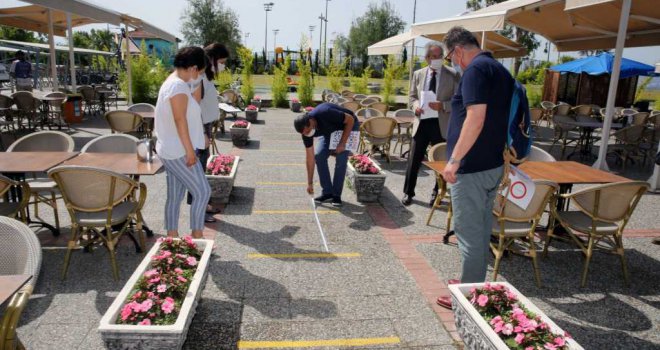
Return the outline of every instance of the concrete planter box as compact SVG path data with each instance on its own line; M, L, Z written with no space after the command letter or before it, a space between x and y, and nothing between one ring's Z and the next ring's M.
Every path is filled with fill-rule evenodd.
M150 268L151 259L158 251L161 243L156 243L149 251L102 318L98 330L107 348L113 350L133 349L138 350L152 350L181 349L185 341L188 329L195 314L196 307L198 302L208 274L208 266L214 243L212 240L194 239L202 255L198 263L197 269L191 282L176 322L171 325L133 325L117 324L116 321L122 307L132 291L134 286L146 270Z
M246 120L252 123L254 123L257 121L258 117L258 112L256 109L255 111L245 110Z
M258 111L259 110L261 109L262 102L263 101L259 100L252 99L250 102L250 104L256 106Z
M508 350L510 349L495 332L468 300L466 296L472 288L479 288L483 287L485 283L472 283L470 284L457 284L448 286L451 294L456 328L465 345L465 349L479 349ZM505 282L491 282L490 285L504 285L512 292L516 294L520 304L535 314L541 317L543 321L547 323L553 333L562 334L565 332L559 327L546 315L521 293L509 283ZM568 348L574 350L583 350L583 348L572 339L567 339Z
M290 108L293 112L297 113L301 112L302 104L299 102L291 102L290 100Z
M376 202L384 187L386 176L382 171L378 164L372 160L375 167L379 170L378 174L359 174L350 163L347 164L346 185L356 193L358 202Z
M251 123L249 123L247 128L237 128L232 126L230 129L230 133L232 140L233 145L238 146L242 146L246 145L249 139L249 133L251 125Z
M240 157L236 155L232 169L229 175L205 175L211 187L211 192L210 203L215 204L225 204L229 202L230 196L234 183L240 158ZM215 159L215 155L209 158L207 165Z

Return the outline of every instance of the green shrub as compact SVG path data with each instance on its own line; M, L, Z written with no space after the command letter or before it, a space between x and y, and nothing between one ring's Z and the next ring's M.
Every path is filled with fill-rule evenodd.
M368 83L371 76L373 70L369 65L363 71L362 76L358 77L351 77L351 87L354 93L361 94L368 94Z
M231 71L227 70L224 70L216 75L215 83L218 87L218 91L221 92L230 88L233 81L234 80Z
M526 90L527 97L528 99L528 103L530 108L540 108L541 98L542 98L541 94L534 89L527 87Z
M642 97L647 89L648 86L651 82L653 78L654 77L650 76L644 79L640 85L639 85L635 94L635 102L642 100ZM655 106L658 106L657 102Z
M342 82L346 72L345 68L348 64L348 60L346 59L342 62L338 62L338 58L333 58L330 62L327 70L327 74L330 88L332 91L339 92L343 90L343 86Z
M274 67L274 74L272 83L271 87L272 95L272 100L273 106L278 107L287 107L288 105L287 95L288 91L287 76L287 69L290 65L291 59L289 55L287 55L284 63Z
M395 91L394 80L400 78L404 70L404 65L397 61L393 55L389 55L387 61L387 65L384 70L383 91L383 98L384 102L391 106L395 106L395 97L394 99Z
M156 56L144 54L146 51L146 45L142 41L142 53L136 56L132 56L131 63L132 99L132 103L148 103L155 104L157 100L158 94L160 87L170 73ZM128 96L128 77L126 71L120 71L119 84L120 89L124 95Z
M309 106L313 106L313 98L314 82L312 78L311 66L309 60L307 60L304 65L300 65L299 69L301 73L299 81L298 90L298 96L301 103L303 107Z
M241 93L244 100L247 101L251 101L255 94L254 83L252 79L252 73L253 57L252 53L249 48L243 47L239 47L237 50L240 59L242 63L242 67L241 71L242 77Z

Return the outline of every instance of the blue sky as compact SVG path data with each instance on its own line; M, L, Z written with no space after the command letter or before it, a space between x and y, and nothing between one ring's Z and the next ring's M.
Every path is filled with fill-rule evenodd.
M297 48L302 34L309 35L309 25L315 25L312 43L315 50L319 44L319 28L320 22L318 18L321 13L325 14L326 0L223 0L224 5L234 10L238 14L242 33L248 33L247 46L255 50L262 50L264 43L265 21L264 2L274 2L273 10L268 14L268 46L272 49L274 41L272 29L279 29L277 36L277 46ZM181 38L180 17L187 4L186 0L114 0L110 1L86 0L105 7L141 18ZM328 45L337 33L347 34L352 20L364 13L370 1L364 0L331 0L328 4L328 27L327 31ZM465 11L465 0L417 0L416 22L420 22L449 17ZM624 56L628 58L649 64L660 62L660 46L653 47L624 49ZM409 27L412 22L414 0L391 0L392 3ZM1 7L21 6L27 4L16 0L3 0ZM542 52L543 44L535 54L535 59L545 59L547 55ZM550 55L552 60L556 60L558 54L552 47ZM561 53L578 57L577 53ZM87 26L80 29L89 29L93 26ZM95 26L105 28L105 24Z

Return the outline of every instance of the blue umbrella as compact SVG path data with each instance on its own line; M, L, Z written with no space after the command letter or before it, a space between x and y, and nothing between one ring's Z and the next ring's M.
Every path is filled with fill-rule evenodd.
M614 59L614 55L607 53L602 53L598 55L587 57L562 64L550 67L551 70L558 71L562 73L586 73L590 75L611 74ZM643 63L628 59L622 57L620 79L641 75L648 76L654 75L655 67Z

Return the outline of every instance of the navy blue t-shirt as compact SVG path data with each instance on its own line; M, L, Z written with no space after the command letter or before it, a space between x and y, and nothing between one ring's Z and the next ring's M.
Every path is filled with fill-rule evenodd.
M320 104L309 113L310 117L316 120L317 124L316 131L313 137L305 137L303 134L302 139L306 149L313 146L313 138L321 136L329 137L333 132L344 129L344 122L345 114L353 115L356 126L358 122L357 119L352 111L334 104L325 102Z
M463 174L483 171L499 167L503 164L503 151L505 147L507 136L507 126L514 81L508 70L497 61L487 52L482 52L476 56L463 73L456 93L452 99L452 110L448 128L447 147L448 157L450 157L459 138L467 113L466 108L471 105L486 104L487 109L483 128L475 143L462 160L458 172Z

